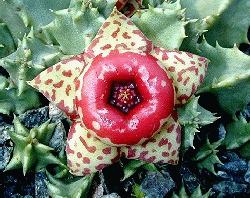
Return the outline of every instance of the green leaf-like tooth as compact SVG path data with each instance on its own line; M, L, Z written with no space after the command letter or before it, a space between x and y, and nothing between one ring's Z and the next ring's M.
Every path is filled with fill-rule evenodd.
M23 167L23 174L26 175L27 171L34 167L36 171L38 171L44 168L50 164L57 164L67 170L67 166L63 162L65 161L60 159L53 154L54 149L48 146L51 137L54 129L54 124L49 124L49 120L37 128L33 128L29 132L27 128L22 125L18 117L15 117L13 121L14 123L14 127L15 131L9 131L10 136L15 145L14 147L13 156L6 168L6 170L11 170L11 169Z
M173 193L172 198L208 198L210 196L211 192L210 189L207 193L203 194L202 193L200 186L201 185L197 186L197 188L193 191L195 192L192 192L190 196L187 193L185 189L185 187L183 183L182 186L180 190L178 195L175 193Z
M241 114L239 118L230 123L226 125L226 135L223 142L223 145L225 145L227 149L238 149L241 155L249 160L250 158L250 122L249 124Z
M20 114L25 112L26 110L39 107L40 103L40 99L38 93L31 89L25 91L20 95L18 95L18 89L12 86L10 80L9 82L9 87L7 87L4 89L0 91L0 113L6 114L10 114L11 112L15 112L16 114ZM29 98L29 100L26 99Z
M130 160L128 164L125 165L123 169L124 175L123 179L121 180L123 181L130 177L131 176L137 171L139 167L144 166L142 165L146 164L146 162L139 160Z
M25 36L19 45L17 50L13 53L6 57L0 60L0 64L5 68L10 75L11 80L14 82L18 89L18 94L19 96L26 90L31 88L26 84L26 81L31 80L38 74L51 64L54 64L59 61L59 58L61 54L58 47L54 46L45 45L42 41L34 37L33 28L27 36Z
M140 185L136 184L135 185L134 184L132 188L133 196L136 198L145 198L145 196L144 192L142 192Z
M184 28L187 23L184 19L183 12L178 1L172 4L168 3L163 4L156 8L149 6L149 9L141 11L139 11L133 15L132 20L149 39L153 41L156 46L161 47L168 49L178 49L180 46L184 38L186 37Z
M53 134L53 132L55 128L56 124L55 123L51 123L50 125L50 120L48 120L37 128L38 132L37 133L37 139L42 143L48 145L49 142Z
M223 140L222 139L218 141L211 144L209 141L209 139L208 138L206 143L200 148L198 152L193 159L193 160L197 162L197 166L201 169L206 169L214 174L216 174L215 170L214 169L214 164L218 164L216 163L222 164L222 163L219 159L216 154L217 154L218 150L217 149L221 144Z
M15 10L14 10L16 6L14 2L15 1L2 1L4 0L0 1L0 16L1 22L4 22L7 26L10 31L12 36L13 36L15 43L17 44L18 39L21 39L28 30L25 25L21 17L17 14Z
M15 132L20 135L28 137L27 136L29 135L29 131L20 121L16 115L14 115L14 118L13 123L15 128Z
M244 145L245 143L250 142L250 123L247 123L247 122L243 116L241 116L239 120L236 120L226 125L226 132L227 132L223 142L227 149L235 149L240 147Z
M249 13L250 7L249 0L233 0L229 7L227 8L210 28L208 32L205 33L205 36L209 43L213 45L216 45L216 41L217 42L224 47L233 47L235 43L236 44L238 45L241 43L249 43L247 36L248 29L250 25L250 11Z
M198 88L198 93L205 92L209 92L215 95L221 107L228 113L234 115L236 111L243 110L250 100L250 57L238 50L237 47L231 48L223 48L217 44L216 47L213 47L206 42L206 40L202 40L204 41L199 45L199 52L201 56L207 57L210 61L206 77L203 84Z
M74 198L87 197L87 195L88 191L93 179L94 175L94 174L88 176L82 177L74 177L70 176L70 177L64 179L64 181L57 179L51 175L47 170L46 172L46 176L47 174L48 181L46 181L47 189L48 187L49 195L53 198L61 198L70 197Z
M184 106L180 108L178 108L179 120L180 124L183 125L184 131L183 138L183 142L182 146L185 152L190 146L194 148L193 143L193 139L194 141L195 134L199 132L199 127L209 124L213 123L214 121L218 119L218 118L214 116L214 114L208 111L199 105L198 102L199 97L192 97Z
M12 36L7 26L8 25L4 23L0 23L0 58L4 57L15 51L15 44Z
M13 155L11 159L5 168L4 172L5 171L16 169L22 168L22 165L20 157L19 152L16 147L15 149L14 147Z
M103 1L103 5L96 1L90 3L86 3L86 1L74 1L69 9L66 9L55 12L55 19L49 24L43 27L42 28L42 33L38 36L41 38L47 43L52 43L60 46L60 48L64 54L73 55L78 54L84 51L85 47L90 44L91 41L94 37L104 21L107 16L112 10L115 1ZM101 12L105 13L105 17Z
M32 155L32 144L28 144L24 149L23 154L21 158L22 160L23 169L23 173L25 176L27 172L31 167L34 162L33 159L34 161L34 157Z

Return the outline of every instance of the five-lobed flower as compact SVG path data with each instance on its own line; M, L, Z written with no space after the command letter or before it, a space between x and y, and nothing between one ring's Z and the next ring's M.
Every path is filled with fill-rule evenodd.
M44 71L33 80L28 83L46 96L52 102L65 112L73 121L68 136L66 149L68 164L72 174L82 175L101 170L105 167L117 161L122 155L130 159L139 159L148 162L178 164L178 152L181 141L181 128L178 122L178 116L175 111L175 107L184 104L194 93L204 78L208 62L207 59L187 52L173 51L154 46L133 23L130 19L114 9L110 16L102 26L94 39L82 54L60 62Z

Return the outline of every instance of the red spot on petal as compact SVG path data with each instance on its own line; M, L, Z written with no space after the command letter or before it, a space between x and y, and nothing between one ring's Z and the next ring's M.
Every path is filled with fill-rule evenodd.
M185 63L182 59L175 55L174 54L175 59L184 65L185 65Z
M103 160L103 156L98 156L97 159L99 160Z
M117 49L121 48L127 50L129 50L128 46L124 43L119 43L121 44L117 44L115 47L115 49Z
M71 89L71 86L69 85L68 84L65 91L67 96L69 96L69 93Z
M70 70L66 71L64 71L62 72L63 76L67 77L71 77L72 75L72 71Z
M172 159L170 159L170 161L169 159L167 163L170 164L175 164L174 160Z
M122 35L124 39L130 39L132 37L128 35L128 32L124 32Z
M35 84L40 84L41 82L40 75L38 75L35 79Z
M204 79L204 77L201 73L200 77L199 82L202 83Z
M176 129L177 136L176 137L176 141L179 145L181 142L181 128L178 124L178 127Z
M77 152L77 156L78 158L82 158L82 154L79 152Z
M167 128L168 133L169 133L173 132L174 126L176 125L172 124Z
M172 146L172 143L170 142L168 142L168 150L170 150Z
M106 46L101 47L102 50L110 49L112 46L109 44L104 45Z
M164 151L163 153L162 151L162 156L165 157L169 157L169 153Z
M168 144L168 139L166 138L162 138L158 144L159 147L163 146Z
M120 32L120 28L119 27L110 35L114 38L116 38L119 32Z
M62 86L64 82L64 80L62 80L57 83L56 83L52 85L56 88L58 88L62 87Z
M114 19L113 24L117 24L117 25L121 26L121 23L119 21L115 20Z
M83 138L83 137L80 136L79 138L82 143L87 150L88 152L93 153L96 151L96 147L94 146L88 146L86 142Z
M162 60L168 60L169 57L168 57L167 53L163 53L162 58Z
M174 156L175 155L177 151L175 150L173 150L171 154L171 156Z
M111 147L108 147L104 149L103 148L102 152L107 155L108 154L112 153L111 152Z
M168 66L168 71L173 72L175 72L175 67L171 66L169 68Z
M178 99L180 102L187 101L189 98L190 97L185 94L181 95L178 97Z
M53 67L49 67L47 70L47 73L49 73L53 71Z
M191 58L193 58L193 54L192 54L188 52L185 53Z
M45 84L48 85L52 83L54 81L51 79L49 79L45 81Z
M56 70L56 71L60 70L61 66L59 63L58 66L57 64L55 68Z
M187 85L187 84L190 79L190 77L188 77L184 80L183 85Z
M146 160L147 162L152 163L155 161L156 157L154 156L152 156Z
M206 58L203 57L199 57L198 60L203 62L206 61Z
M72 163L71 160L67 160L67 165L70 167L72 167Z
M192 89L192 94L194 94L196 90L196 87L194 83L193 82Z
M145 158L148 153L148 151L144 151L140 153L139 158L139 159L144 160L145 160Z
M128 20L127 23L129 25L134 25L132 21L130 20Z
M127 157L130 158L135 157L136 153L136 149L128 148L128 153Z
M110 24L110 22L105 22L103 25L103 29L107 28Z
M56 95L56 90L54 89L52 89L52 93L51 100L54 101L55 101L56 98L55 93Z
M88 131L87 136L88 139L89 137L90 139L91 135Z
M66 153L69 154L74 154L75 153L74 150L72 150L69 146L68 144L65 149ZM69 138L68 137L68 139L69 139Z
M78 79L74 79L76 80L74 81L76 89L79 89L80 85L80 81Z
M85 174L90 174L91 172L92 171L88 168L84 168L82 173Z
M65 112L68 113L69 111L69 107L67 106L65 106L64 101L65 100L62 100L56 105Z
M83 163L88 164L90 164L90 159L87 157L83 157Z

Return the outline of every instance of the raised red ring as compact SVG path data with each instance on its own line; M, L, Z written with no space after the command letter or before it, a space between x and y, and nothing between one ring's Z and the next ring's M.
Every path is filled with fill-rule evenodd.
M76 105L79 111L81 111L80 117L86 128L94 132L96 136L111 144L120 145L131 145L139 143L146 140L154 135L163 124L165 119L170 115L173 110L174 104L174 90L172 81L168 76L165 70L158 65L156 58L148 54L143 55L131 52L126 52L122 53L115 51L104 57L97 55L86 72L79 80L82 81L82 85L79 89L81 97L77 100ZM136 83L139 93L144 100L126 114L109 104L109 99L111 86L113 81L132 81Z

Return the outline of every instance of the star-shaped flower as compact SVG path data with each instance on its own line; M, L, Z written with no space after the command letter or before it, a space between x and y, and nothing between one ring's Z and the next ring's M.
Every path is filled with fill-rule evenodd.
M138 159L153 163L163 163L178 164L178 152L181 141L181 128L174 108L183 104L195 93L198 86L203 80L208 63L207 59L187 52L172 51L154 46L134 24L130 19L114 9L84 53L60 62L44 71L33 80L28 83L37 89L60 108L71 118L73 122L68 135L66 151L67 155L68 166L74 175L83 175L98 171L115 162L123 155L130 159Z

